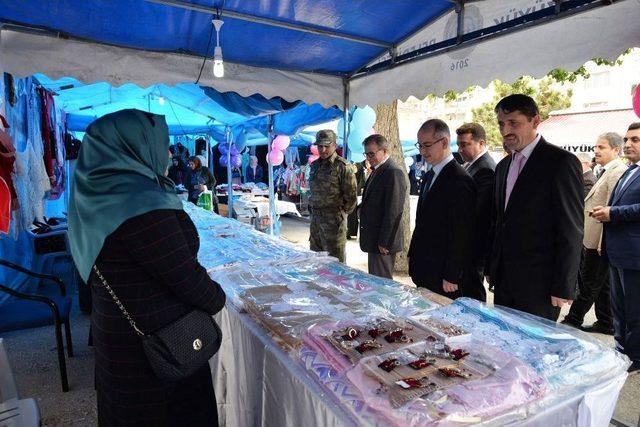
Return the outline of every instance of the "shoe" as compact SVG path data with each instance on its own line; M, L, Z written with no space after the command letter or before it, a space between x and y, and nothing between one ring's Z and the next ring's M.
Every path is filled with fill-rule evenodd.
M631 366L629 367L627 371L628 373L632 373L640 371L640 362L632 362Z
M582 325L566 317L559 323L566 325L579 329L582 329Z
M608 327L604 326L596 321L595 323L590 326L581 327L584 332L593 333L599 333L607 335L613 335L614 331L612 327Z

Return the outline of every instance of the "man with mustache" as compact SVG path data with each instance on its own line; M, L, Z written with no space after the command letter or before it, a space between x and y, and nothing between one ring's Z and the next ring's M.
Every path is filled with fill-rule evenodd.
M607 206L596 206L589 212L590 216L604 224L603 251L611 266L611 297L615 343L617 348L631 359L632 363L628 372L640 371L640 311L637 306L640 302L640 237L640 161L640 121L630 125L624 138L624 154L630 164L616 185Z
M557 320L561 307L573 300L575 293L583 240L584 202L582 168L577 158L569 152L548 143L537 132L540 118L538 106L531 97L520 94L506 96L496 105L495 110L504 145L511 154L500 161L496 168L494 188L494 204L492 212L491 252L489 258L489 282L494 285L494 303L523 311L552 320Z

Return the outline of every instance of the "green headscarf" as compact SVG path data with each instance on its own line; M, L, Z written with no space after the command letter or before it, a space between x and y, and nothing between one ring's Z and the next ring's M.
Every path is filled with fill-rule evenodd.
M168 129L164 116L156 115L133 109L127 109L103 116L92 123L87 130L79 154L73 178L69 210L69 241L72 256L82 279L87 282L93 265L103 246L105 239L128 219L156 209L169 209L182 210L182 204L176 194L173 182L164 175L169 162L169 142Z

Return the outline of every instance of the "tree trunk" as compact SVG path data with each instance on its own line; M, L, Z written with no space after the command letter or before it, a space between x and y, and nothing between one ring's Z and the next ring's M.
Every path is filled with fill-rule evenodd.
M398 115L398 101L397 100L389 104L381 104L375 107L376 117L376 122L374 126L375 132L385 136L391 145L390 156L400 167L404 167L404 156L399 136ZM407 253L411 239L409 190L408 187L405 197L402 221L404 233L404 250L396 255L395 272L408 273Z

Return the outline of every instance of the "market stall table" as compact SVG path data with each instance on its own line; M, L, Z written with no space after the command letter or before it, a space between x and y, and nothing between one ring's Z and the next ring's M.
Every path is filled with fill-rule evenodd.
M201 235L200 261L227 293L227 309L217 316L225 337L219 354L211 361L221 419L232 425L411 425L490 422L494 424L557 425L600 425L608 423L627 373L628 359L584 333L512 310L488 307L473 300L461 299L443 306L430 300L430 294L360 272L329 258L260 233L240 223L185 204ZM432 383L420 385L420 377L402 379L404 391L391 382L383 388L373 378L392 382L394 365L390 355L402 362L397 375L406 375L410 355L425 352L436 356L433 362L414 360L416 370L433 377ZM368 328L371 342L376 352L360 356L352 350L357 343L344 347L339 342L366 335ZM390 322L397 324L385 332L387 343L374 330ZM411 391L414 382L426 392ZM470 374L479 376L474 380L468 380Z

